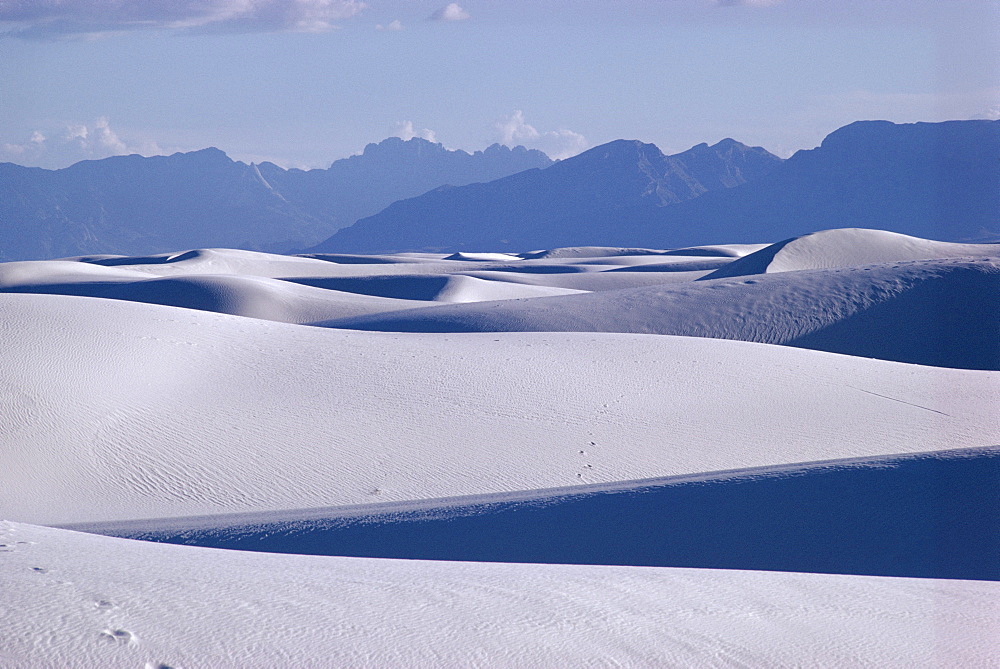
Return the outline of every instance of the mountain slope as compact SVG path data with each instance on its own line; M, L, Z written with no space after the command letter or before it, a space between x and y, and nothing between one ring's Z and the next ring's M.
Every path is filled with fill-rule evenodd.
M547 167L553 163L544 153L519 146L512 148L495 144L482 151L471 153L447 149L440 144L417 138L406 140L393 137L376 144L368 144L362 154L336 161L326 170L285 170L271 163L263 163L258 166L263 176L284 196L313 212L323 212L339 228L349 226L357 220L375 214L399 199L415 197L443 185L462 186L473 183L492 181L527 169Z
M653 213L636 210L633 221L635 234L647 245L671 245L696 231L698 243L778 240L828 228L875 228L928 239L955 242L1000 241L1000 121L953 121L938 123L893 124L882 120L851 123L828 136L817 149L797 152L778 169L751 185L709 194L699 200Z
M369 146L362 155L334 162L327 170L285 170L267 162L259 165L236 162L217 149L146 158L136 155L81 162L61 170L47 170L0 163L0 260L36 259L105 253L137 255L202 247L235 247L253 250L284 251L313 244L360 217L375 213L397 199L414 196L445 183L462 184L502 177L525 169L548 166L551 162L542 152L496 146L471 155L417 138L408 141L392 138Z
M317 218L284 199L261 178L255 167L232 161L218 149L207 149L190 153L146 158L136 155L81 162L65 169L52 171L25 168L10 164L0 164L0 260L141 250L147 252L168 248L183 248L196 239L201 246L235 245L256 248L294 243L330 228Z
M655 145L619 139L560 162L543 171L527 171L489 183L474 184L460 188L440 188L419 197L395 203L380 214L360 221L309 251L314 252L377 252L404 249L440 250L526 248L603 244L613 228L630 225L620 214L628 208L652 210L696 198L709 191L730 187L758 178L780 164L781 160L760 148L747 147L733 140L724 140L711 147L704 143L678 155L666 156Z
M958 121L896 125L882 120L853 123L830 134L817 149L798 152L784 163L764 152L727 140L713 147L700 146L673 157L664 157L651 145L616 141L562 162L540 174L527 173L493 183L435 192L396 205L339 233L316 248L326 251L377 252L385 250L500 250L584 245L668 248L689 245L777 240L819 230L846 227L877 228L940 241L987 241L1000 239L1000 121Z

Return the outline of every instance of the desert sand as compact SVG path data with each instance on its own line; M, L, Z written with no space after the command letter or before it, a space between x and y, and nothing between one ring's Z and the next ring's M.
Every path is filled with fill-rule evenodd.
M6 350L0 362L0 587L5 592L0 660L11 666L664 666L990 666L999 627L995 484L1000 442L1000 253L994 245L943 244L879 231L846 229L767 244L668 249L562 249L383 256L282 256L214 248L139 258L104 256L0 264L0 333Z

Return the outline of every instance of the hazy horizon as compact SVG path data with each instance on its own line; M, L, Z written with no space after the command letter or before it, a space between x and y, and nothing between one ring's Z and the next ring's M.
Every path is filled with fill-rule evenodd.
M28 166L63 167L80 160L132 153L152 156L215 146L242 162L270 161L285 167L325 167L389 136L421 137L473 153L495 143L541 149L554 158L565 158L614 139L631 138L653 143L669 154L729 137L785 157L816 145L832 131L855 120L934 121L1000 117L1000 5L991 0L825 3L812 0L634 0L609 6L595 2L575 2L572 13L558 2L488 2L267 0L250 5L229 0L198 0L175 6L124 1L112 9L94 0L74 0L53 5L11 4L0 8L0 76L7 94L0 102L0 160Z

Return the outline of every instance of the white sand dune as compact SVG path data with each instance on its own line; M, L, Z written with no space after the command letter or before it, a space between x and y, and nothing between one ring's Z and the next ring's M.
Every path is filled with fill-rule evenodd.
M0 655L4 666L664 666L990 666L998 651L998 582L657 567L490 563L516 534L580 551L621 524L617 545L639 555L614 565L644 565L653 534L638 530L651 522L672 548L690 538L692 562L654 563L745 567L716 559L724 525L738 549L781 546L762 564L771 569L994 578L997 510L990 488L1000 434L1000 327L997 246L944 244L873 231L840 229L769 245L722 245L668 250L579 247L522 253L279 256L221 248L137 258L106 256L0 265L0 515ZM417 505L441 512L443 500L495 495L575 517L521 523L517 505L475 516L483 563L266 554L138 542L23 524L175 526L189 537L219 514L333 516L351 511L378 530L380 509ZM385 535L423 546L465 526L447 518L444 524L403 523ZM621 490L603 511L565 501L592 490ZM800 463L864 461L845 479ZM258 528L278 551L298 546L262 519ZM750 486L758 467L782 474ZM950 552L925 537L957 537ZM636 480L672 480L660 492ZM672 476L702 481L684 489Z
M913 577L1000 580L1000 540L995 531L1000 521L996 484L1000 476L999 446L789 464L649 479L435 499L273 511L254 511L206 516L72 524L64 527L111 536L228 549L354 557L635 566L715 568ZM582 473L593 467L588 450L578 454Z
M652 255L656 256L664 254L663 250L636 248L589 246L581 246L577 247L563 247L522 253L517 255L524 259L590 259L610 257L623 257L632 256L639 257Z
M995 408L999 389L991 373L912 366L789 348L709 339L592 333L430 335L361 333L312 328L155 305L54 295L0 294L5 317L0 328L7 352L0 363L0 386L6 425L5 448L0 454L0 506L10 520L50 523L191 515L228 511L329 506L542 488L827 459L1000 444ZM583 469L578 450L588 451L592 468Z
M383 265L376 263L338 265L332 262L236 250L218 249L147 257L97 256L68 260L15 262L0 264L0 292L60 294L153 303L290 323L309 323L426 306L425 302L471 302L575 294L586 291L524 282L498 281L452 273L385 274ZM462 268L434 259L437 266L447 270ZM520 262L520 258L508 255L506 259Z
M1000 258L934 260L758 275L750 279L738 277L515 302L446 306L413 312L385 313L320 323L330 327L403 332L453 332L554 331L652 333L731 339L788 345L869 357L949 367L1000 369Z
M415 253L405 253L376 255L344 254L311 253L309 254L299 254L295 257L316 259L339 264L360 264L364 265L377 264L409 264L430 262L435 263L445 259L448 254Z
M584 246L576 247L564 247L540 251L522 253L518 256L525 259L588 259L612 257L635 257L672 255L705 256L736 258L744 256L767 247L767 244L733 244L729 245L719 245L687 247L681 249L665 250L638 248Z
M579 290L589 292L597 292L676 283L686 283L708 275L713 269L694 270L673 264L669 264L669 270L662 271L665 265L656 264L652 265L622 268L610 267L605 271L570 273L550 273L546 274L495 270L463 271L463 275L490 280Z
M618 267L618 265L581 263L574 258L532 259L524 260L502 253L503 260L449 260L441 254L399 254L391 256L306 255L288 256L231 249L199 249L182 253L166 254L145 257L91 256L55 261L26 261L27 265L55 262L74 262L110 268L124 269L156 276L227 274L287 279L330 277L358 277L438 274L445 275L496 269L542 275L560 273L597 272Z
M501 253L482 253L457 252L443 258L447 260L476 261L515 261L523 259L515 254Z
M965 244L933 241L881 230L854 228L842 228L811 233L773 244L737 260L705 278L710 279L799 270L857 266L904 261L991 256L1000 256L1000 244Z
M658 257L628 257L619 259L615 258L613 264L621 265L611 270L621 272L634 271L686 272L718 269L727 266L732 262L732 258L722 258L687 256L662 256ZM595 263L609 264L605 258L598 261L588 261Z
M48 281L63 279L62 283L35 283L7 281L0 291L7 292L72 295L167 305L289 323L306 323L333 318L344 318L421 307L424 303L410 300L358 295L350 292L328 290L257 276L197 274L152 278L140 272L141 279L116 277L113 281L74 281L71 272L43 277Z
M534 284L492 280L461 274L420 274L416 275L379 275L367 277L334 277L295 279L289 279L306 285L333 290L388 298L453 303L462 303L579 294L585 291Z
M277 278L364 276L375 274L402 274L449 273L463 269L476 270L483 269L485 263L474 261L465 262L445 261L442 256L430 258L415 255L408 257L395 256L386 258L382 257L347 256L339 258L344 262L336 262L337 256L288 256L233 249L198 249L180 253L138 257L90 258L66 259L62 262L75 262L130 270L156 276L223 274ZM28 261L42 263L53 261Z
M149 279L149 274L123 267L109 267L81 262L52 260L50 261L25 261L0 263L0 289L17 288L25 286L47 286L74 283L101 282L128 282Z
M267 554L146 543L4 522L0 527L0 586L3 590L4 625L0 626L0 665L15 667L240 667L255 666L458 667L625 666L984 667L993 665L1000 614L1000 584L990 582L718 570L383 560Z
M362 277L332 277L280 280L257 276L199 274L195 273L153 278L144 273L123 271L123 275L107 272L111 280L92 280L93 276L104 277L105 272L72 271L88 265L71 263L69 272L57 267L49 269L47 262L39 262L24 270L4 272L0 265L0 292L56 294L123 300L180 307L289 323L308 323L423 307L428 301L450 303L574 294L585 291L486 280L462 275L425 275Z
M109 267L125 268L158 276L167 276L185 273L210 274L238 274L250 276L290 276L309 275L315 272L321 273L332 264L312 258L279 255L235 249L196 249L185 252L138 257L79 257L78 262Z

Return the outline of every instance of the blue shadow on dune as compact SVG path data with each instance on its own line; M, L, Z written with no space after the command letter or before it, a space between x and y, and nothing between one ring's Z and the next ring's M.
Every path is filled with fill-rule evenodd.
M272 514L138 522L75 528L123 537L242 550L325 555L446 560L695 567L991 580L1000 580L1000 447L849 461L834 461L796 466L637 482L598 489L564 489L526 493L520 498L497 496L458 498L417 504L324 509Z

